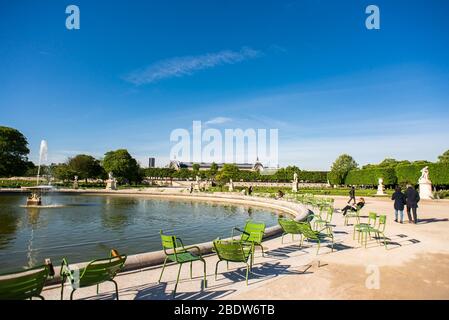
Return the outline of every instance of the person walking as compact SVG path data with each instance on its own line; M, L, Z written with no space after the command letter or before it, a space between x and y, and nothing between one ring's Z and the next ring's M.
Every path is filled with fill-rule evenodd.
M399 186L397 186L394 193L393 194L391 199L394 200L395 219L395 223L396 222L400 221L401 225L403 222L403 217L404 209L406 202L406 197ZM398 215L400 216L400 220L398 220Z
M418 220L417 217L417 213L418 203L420 199L419 193L415 190L415 188L410 185L407 185L407 189L405 194L406 198L406 202L407 212L409 223L412 223L417 224ZM413 218L411 214L411 213L413 213Z
M352 200L354 205L355 203L356 205L355 192L355 188L356 187L352 186L349 192L350 199L349 200L347 203L349 204L351 201Z

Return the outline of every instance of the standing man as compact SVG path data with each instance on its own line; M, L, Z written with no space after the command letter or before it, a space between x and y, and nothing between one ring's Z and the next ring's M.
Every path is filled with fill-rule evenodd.
M406 196L406 202L407 212L409 223L412 223L417 224L418 220L417 217L417 213L418 203L420 199L419 193L415 190L415 188L410 185L407 185ZM413 220L412 218L411 211L413 214Z
M349 198L348 205L351 201L352 199L354 205L355 203L356 205L355 192L355 188L356 187L352 186L349 192L350 200Z

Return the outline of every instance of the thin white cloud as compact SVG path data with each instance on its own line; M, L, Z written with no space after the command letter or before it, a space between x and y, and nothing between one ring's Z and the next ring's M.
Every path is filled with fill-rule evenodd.
M198 71L211 68L222 65L238 63L247 60L259 57L262 52L247 47L243 47L238 51L224 50L219 52L193 56L176 57L158 61L143 69L134 71L125 77L125 80L134 84L139 85L153 83L163 79L191 75Z
M205 125L214 125L226 123L232 121L232 119L231 118L223 117L216 117L214 118L209 120L205 122Z

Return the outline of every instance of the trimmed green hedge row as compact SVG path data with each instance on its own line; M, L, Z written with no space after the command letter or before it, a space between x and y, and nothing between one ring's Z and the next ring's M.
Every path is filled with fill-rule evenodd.
M421 175L421 170L426 166L424 165L409 164L411 165L401 165L394 168L374 168L369 169L353 170L349 172L345 180L346 185L378 185L378 178L383 178L384 182L384 185L391 186L397 184L405 184L409 183L414 184L418 184L418 180ZM449 185L449 163L433 163L428 165L429 169L429 177L433 185L445 186Z
M149 177L162 179L166 178L187 179L195 179L197 174L202 178L211 178L213 174L208 170L203 170L196 172L192 170L184 169L177 171L167 168L147 168L145 171L145 176ZM239 170L234 180L238 181L242 180L246 182L254 181L271 182L289 182L293 180L293 173L281 168L275 173L271 175L263 175L258 172ZM298 171L298 178L300 181L304 181L316 183L323 183L327 182L327 176L328 172L322 171Z
M378 184L378 179L381 178L383 179L383 185L395 185L397 181L396 173L394 168L375 168L373 169L368 169L354 170L350 171L346 177L345 182L346 185L360 185L373 186Z

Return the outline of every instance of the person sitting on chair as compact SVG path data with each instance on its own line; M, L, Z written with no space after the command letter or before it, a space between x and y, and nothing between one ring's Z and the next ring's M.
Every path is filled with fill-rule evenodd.
M341 211L343 212L343 216L347 214L347 211L357 212L355 211L362 209L365 204L365 202L364 198L360 198L359 200L356 204L350 205L345 206Z

